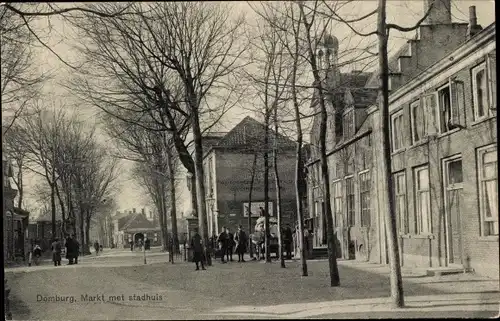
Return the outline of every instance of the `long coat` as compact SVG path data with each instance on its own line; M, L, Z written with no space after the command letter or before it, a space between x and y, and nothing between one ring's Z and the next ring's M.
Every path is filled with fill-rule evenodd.
M238 231L235 236L235 239L237 243L236 250L237 253L241 253L241 254L245 253L246 249L248 245L248 239L245 232L242 230L240 231Z
M192 237L191 242L191 247L193 250L193 261L196 263L202 261L203 257L203 248L201 242L201 236L197 233Z

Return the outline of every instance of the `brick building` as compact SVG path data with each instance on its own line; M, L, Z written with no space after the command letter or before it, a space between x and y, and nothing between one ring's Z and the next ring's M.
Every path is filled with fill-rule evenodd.
M204 159L207 207L207 219L210 236L221 231L222 226L226 226L235 231L240 223L246 231L252 231L259 214L258 210L260 206L264 207L264 178L263 149L264 125L250 117L246 117L230 131L223 136L214 137L211 134L210 144L205 147ZM295 143L281 135L278 135L278 166L282 192L281 210L284 224L288 223L292 224L295 220L296 202L294 186L295 168ZM269 175L269 215L276 217L276 205L275 182L272 162L273 131L270 130ZM251 187L252 175L255 177L252 189L252 205L251 209L252 225L248 227L248 205Z
M475 9L471 7L469 24L451 22L450 0L438 0L425 24L418 29L416 37L409 41L389 60L392 167L402 264L424 267L454 266L472 268L481 273L498 276L498 211L496 133L496 84L495 23L483 30L477 23ZM387 241L385 235L384 214L386 201L382 196L380 182L382 178L380 116L376 102L368 103L374 97L365 90L378 87L378 71L369 76L365 84L352 91L352 86L340 86L343 75L335 71L335 64L329 63L325 81L332 95L329 101L329 162L332 210L342 256L387 264ZM309 179L310 183L309 199L315 203L314 181L318 180L317 157L310 161ZM314 232L322 236L322 211L314 203L309 205L318 221L314 226ZM365 101L360 108L356 108L356 100ZM335 61L335 57L330 57L326 62Z
M402 265L430 267L451 266L471 268L482 274L498 276L498 217L496 109L496 62L495 23L480 32L475 24L475 12L471 8L471 25L462 31L463 43L412 80L392 92L390 98L392 168L397 211ZM377 107L373 107L373 129L380 128ZM377 151L379 139L375 138L373 148ZM375 137L380 137L380 132L374 132Z

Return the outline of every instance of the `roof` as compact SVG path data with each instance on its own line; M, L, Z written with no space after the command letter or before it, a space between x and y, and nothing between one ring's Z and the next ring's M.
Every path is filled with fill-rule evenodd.
M120 230L133 229L150 229L155 228L155 226L152 222L147 219L146 215L141 213L142 212L136 212L138 213L133 213L126 216L118 219L118 229Z
M249 116L247 116L221 139L218 142L215 146L222 147L233 147L239 148L261 146L264 142L265 125L261 123ZM295 146L295 143L291 140L280 134L278 134L278 147L286 147ZM270 133L269 142L271 147L274 142L274 131L269 128L269 135Z
M376 101L378 97L378 89L376 88L351 88L350 91L352 96L354 100L354 107L357 108L365 108L370 106L374 104Z

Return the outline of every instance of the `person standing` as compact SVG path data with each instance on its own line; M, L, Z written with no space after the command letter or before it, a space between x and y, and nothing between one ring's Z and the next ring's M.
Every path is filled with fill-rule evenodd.
M130 250L133 251L134 247L134 242L132 241L130 241Z
M62 247L60 241L57 239L59 238L55 238L51 246L53 257L54 266L60 266L61 264L61 257Z
M246 250L248 243L248 239L246 234L243 230L241 225L239 225L238 230L235 236L235 241L237 242L236 251L238 255L238 262L245 262L244 258L244 254Z
M233 255L235 244L234 235L231 233L229 228L226 228L227 240L227 245L226 260L229 261L233 261Z
M194 234L191 240L191 247L193 250L193 261L195 262L196 266L196 270L199 270L199 263L201 263L202 270L206 270L203 260L203 249L202 240L197 228L194 230Z
M226 231L226 227L223 227L221 232L218 237L218 242L220 247L221 253L221 263L226 263L224 259L224 258L226 255L228 244L228 236Z
M72 235L67 235L66 242L65 241L66 253L66 259L68 259L68 265L72 265L74 264L75 254L75 246L74 241L72 237Z
M291 255L292 249L292 245L293 237L291 229L288 223L285 229L284 228L284 232L283 236L284 236L283 242L285 247L286 257L287 260L291 260L292 258L292 253Z
M94 243L94 247L96 255L97 257L99 253L99 243L97 241Z

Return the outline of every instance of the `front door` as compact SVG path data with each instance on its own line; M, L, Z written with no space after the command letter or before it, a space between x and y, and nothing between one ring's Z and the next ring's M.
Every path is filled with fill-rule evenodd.
M462 249L462 237L461 214L461 208L463 193L462 158L454 158L444 161L444 176L445 214L445 228L447 261L451 264L463 264Z

